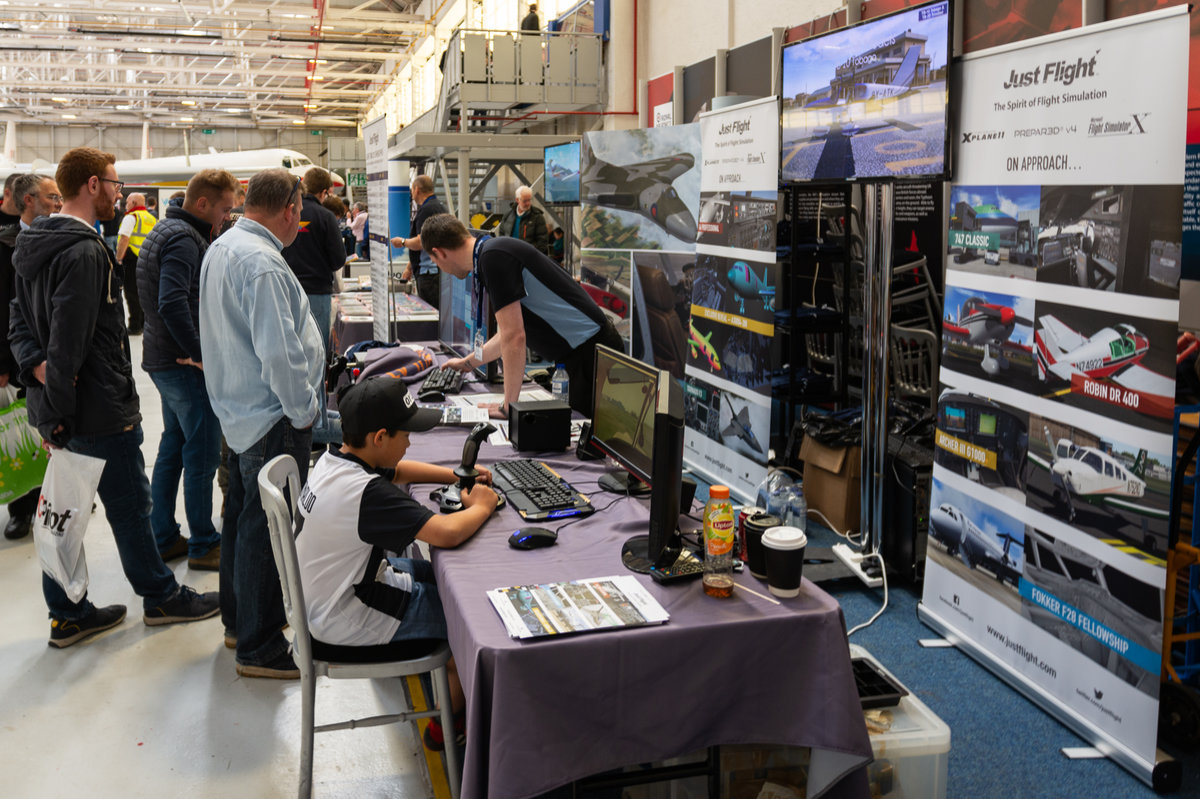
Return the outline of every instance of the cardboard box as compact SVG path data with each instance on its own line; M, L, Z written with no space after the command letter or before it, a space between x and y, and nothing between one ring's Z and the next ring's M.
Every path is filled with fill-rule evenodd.
M801 445L800 458L804 463L804 493L809 508L819 510L839 532L858 531L861 525L860 502L861 447L830 448L811 437L805 437Z

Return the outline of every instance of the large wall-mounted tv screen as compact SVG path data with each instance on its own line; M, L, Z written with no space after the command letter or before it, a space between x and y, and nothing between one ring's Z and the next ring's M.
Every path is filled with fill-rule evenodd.
M799 182L948 177L947 86L951 30L950 0L939 0L786 46L782 52L781 178L785 182Z
M576 141L544 148L544 197L547 204L578 204L580 200L580 164L581 142Z

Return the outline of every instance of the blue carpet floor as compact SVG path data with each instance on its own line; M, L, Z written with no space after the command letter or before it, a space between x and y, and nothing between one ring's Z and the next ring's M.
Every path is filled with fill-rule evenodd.
M953 648L925 649L917 641L938 636L916 617L920 589L891 586L889 608L872 626L853 635L850 642L866 649L951 728L947 797L985 799L992 797L1054 797L1058 799L1126 799L1157 796L1153 790L1120 766L1108 760L1067 760L1059 750L1064 747L1088 746L1086 742L963 653ZM841 602L848 629L867 620L879 609L883 589L869 589L850 579L823 586ZM1200 753L1169 752L1184 764L1183 788L1173 796L1200 797ZM829 546L836 540L833 534L810 521L810 544Z

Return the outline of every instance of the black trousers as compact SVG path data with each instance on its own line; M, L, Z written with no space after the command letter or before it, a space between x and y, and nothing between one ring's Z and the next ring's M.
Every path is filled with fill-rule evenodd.
M440 284L441 272L430 274L417 274L415 278L418 296L424 301L433 307L438 310L440 301Z
M595 366L595 348L598 343L623 352L624 348L622 339L610 320L606 316L604 325L599 332L574 350L564 361L569 381L569 403L572 409L590 418L592 414L594 402Z

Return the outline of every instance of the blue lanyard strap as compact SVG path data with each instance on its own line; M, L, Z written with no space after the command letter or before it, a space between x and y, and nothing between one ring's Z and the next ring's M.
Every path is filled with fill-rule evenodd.
M483 306L484 290L479 275L479 262L481 247L486 240L492 238L490 234L477 238L473 250L473 267L472 274L476 299L475 319L474 330L477 335L483 329Z

